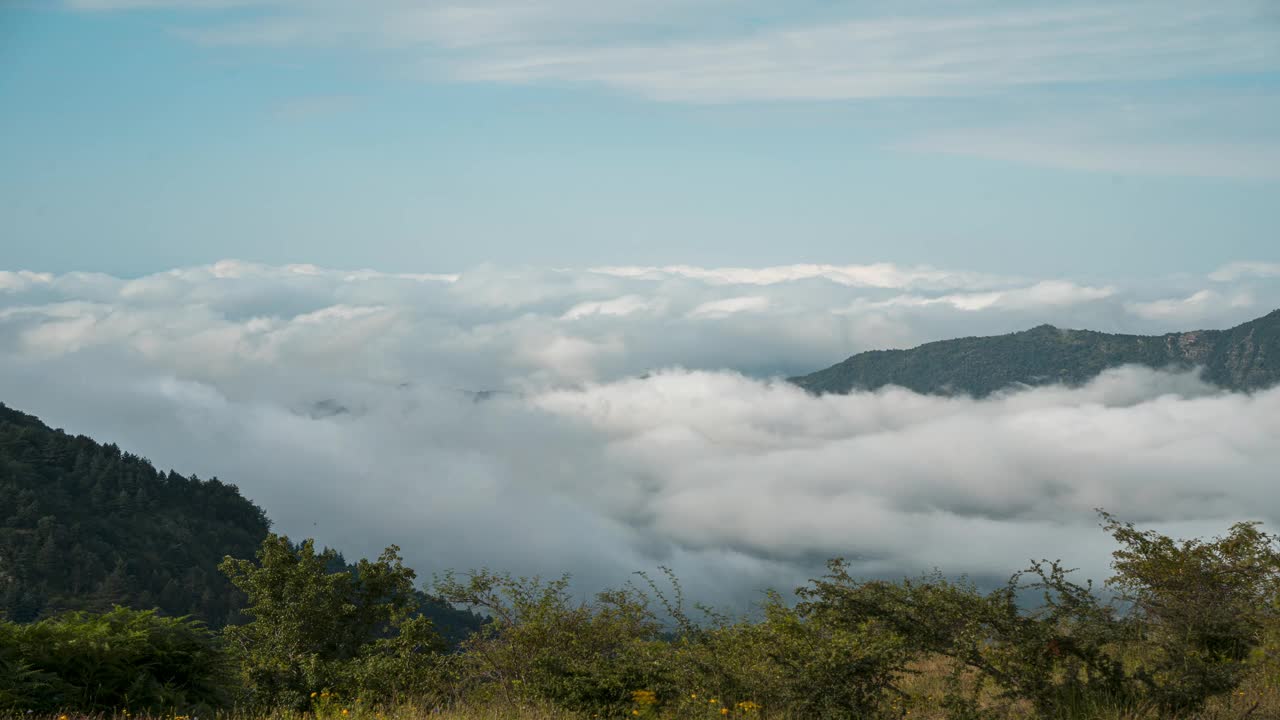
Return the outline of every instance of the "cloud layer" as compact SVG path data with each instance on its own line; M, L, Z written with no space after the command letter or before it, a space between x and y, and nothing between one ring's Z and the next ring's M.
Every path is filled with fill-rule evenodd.
M831 555L849 556L866 573L894 575L934 567L996 578L1039 556L1062 556L1100 577L1108 548L1091 515L1095 506L1175 532L1211 533L1238 519L1280 520L1273 487L1280 460L1280 389L1248 396L1219 393L1195 378L1127 368L1110 372L1082 389L1044 388L983 399L925 397L894 389L841 397L811 397L772 377L821 368L860 350L1020 329L1043 322L1132 333L1231 325L1280 306L1280 280L1265 263L1236 263L1206 276L1110 283L1018 278L891 265L754 268L631 267L584 270L485 267L455 275L400 275L299 266L269 267L230 261L133 279L0 271L0 400L57 424L148 456L161 465L236 482L292 535L313 535L357 555L396 541L420 571L486 565L524 572L574 571L589 585L620 582L633 570L672 565L705 598L798 583Z

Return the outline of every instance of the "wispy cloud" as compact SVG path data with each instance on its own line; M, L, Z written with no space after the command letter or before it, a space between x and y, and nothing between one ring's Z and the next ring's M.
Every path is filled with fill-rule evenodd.
M461 58L450 63L454 75L461 79L519 83L542 81L599 84L661 100L702 103L771 100L830 100L891 97L975 96L1009 88L1051 84L1129 81L1275 69L1280 31L1276 24L1258 24L1256 15L1241 7L1229 5L1211 12L1176 3L1161 5L1089 7L1067 10L1027 10L925 18L866 19L811 27L779 28L729 40L599 48L509 48L497 57Z
M1242 261L1228 264L1210 274L1210 279L1219 282L1232 282L1243 278L1254 277L1266 278L1275 277L1280 277L1280 263L1255 261Z
M681 104L898 100L908 102L968 103L969 109L950 115L919 106L886 145L913 152L973 157L1080 171L1272 180L1280 173L1275 100L1264 95L1227 98L1201 87L1167 92L1177 100L1135 109L1132 100L1165 82L1280 73L1280 14L1265 0L1236 0L1210 5L1190 0L1063 4L1002 2L872 3L837 9L800 1L783 13L761 0L663 0L637 5L566 0L528 3L511 0L372 0L358 4L333 0L70 0L71 7L86 11L164 9L189 11L173 20L181 34L205 45L338 46L396 50L390 57L422 67L425 78L455 82L588 88ZM300 100L278 108L289 116L333 109L331 102ZM1187 110L1201 114L1186 133Z
M592 268L590 272L619 277L652 280L668 278L685 278L717 285L772 285L803 280L820 279L851 287L906 289L918 287L934 289L957 288L988 288L1008 284L1012 279L988 274L940 269L925 266L905 267L890 263L875 263L860 265L801 264L754 268L730 267L709 268L686 265L652 266L604 266Z
M1177 90L1185 104L1217 119L1192 135L1180 132L1177 117L1153 117L1142 134L1127 133L1126 119L1091 111L1129 101L1135 87L1153 83L1280 73L1280 14L1265 0L1233 0L1211 6L1189 0L1091 3L1066 6L1043 3L978 2L872 3L838 9L797 2L785 14L770 10L769 3L719 0L663 0L643 6L562 0L531 4L507 0L433 1L379 0L358 4L318 0L71 0L71 6L87 10L159 8L213 11L190 15L183 33L199 42L217 45L345 45L398 49L397 58L417 56L428 77L458 82L596 88L664 102L693 104L946 99L986 106L985 117L969 126L922 109L889 145L914 152L972 157L1088 172L1273 180L1280 162L1274 102L1261 97L1233 108L1202 88ZM1005 99L1031 92L1042 93L1022 105L1039 106L1043 97L1061 96L1038 112L1019 106L1011 124ZM1239 124L1261 117L1260 132L1240 133ZM1098 90L1087 98L1073 95L1081 87ZM1062 127L1061 117L1077 117L1073 127Z
M761 11L761 3L732 4L719 0L662 0L643 7L564 0L532 4L498 0L423 3L383 0L356 5L333 1L250 0L72 0L72 7L97 10L149 8L219 8L256 5L263 13L250 20L215 20L192 30L192 37L216 44L358 43L364 45L445 49L440 70L457 79L501 83L560 83L598 85L661 100L701 103L796 99L807 100L978 95L1033 85L1114 82L1275 70L1280 62L1280 24L1264 3L1242 0L1209 6L1184 0L1076 5L942 3L887 9L874 3L860 15L824 13L819 22L800 4L793 19L757 29L725 19Z

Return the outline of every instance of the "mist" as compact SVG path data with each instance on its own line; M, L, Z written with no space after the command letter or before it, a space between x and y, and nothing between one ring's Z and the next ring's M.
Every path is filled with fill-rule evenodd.
M1235 521L1280 519L1274 484L1280 456L1280 389L1248 394L1222 392L1189 373L1117 368L1082 386L1013 390L984 399L926 396L895 388L841 396L810 396L780 378L825 367L863 349L909 346L946 337L1014 331L1039 324L1141 333L1233 325L1280 306L1280 277L1224 267L1204 276L1106 282L1019 278L887 265L750 269L650 268L543 269L483 267L455 275L400 275L228 262L131 279L92 274L0 273L0 400L55 425L147 457L161 467L235 483L291 537L313 537L356 558L396 543L420 574L485 566L522 574L572 573L585 591L627 581L633 571L671 567L694 597L725 603L800 584L833 556L847 557L864 576L898 577L936 569L995 583L1037 558L1062 558L1090 578L1105 579L1111 545L1097 525L1096 507L1179 536L1215 534Z

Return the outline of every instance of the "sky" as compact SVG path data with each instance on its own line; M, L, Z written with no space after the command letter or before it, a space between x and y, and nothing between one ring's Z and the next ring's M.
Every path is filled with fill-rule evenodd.
M933 570L999 581L1034 558L1061 558L1096 580L1106 578L1110 548L1094 509L1181 536L1217 534L1241 519L1280 524L1274 472L1280 465L1280 388L1243 395L1206 385L1196 373L1118 367L1084 386L1014 389L983 399L918 395L901 389L814 398L782 381L860 352L1042 325L1145 334L1232 326L1280 308L1280 13L1273 2L862 2L467 0L0 0L0 401L182 472L234 482L291 537L313 537L358 558L396 542L419 573L477 567L575 577L588 589L627 581L632 571L671 566L695 597L728 601L801 584L833 556L849 557L856 573L888 577Z
M1274 205L1280 185L1280 10L1268 0L1049 3L973 1L824 3L750 0L659 0L640 4L566 0L9 0L0 4L0 207L4 267L42 272L97 271L130 277L226 259L398 272L457 273L483 264L582 267L609 264L740 266L898 262L1013 274L1109 277L1208 271L1234 260L1277 261Z

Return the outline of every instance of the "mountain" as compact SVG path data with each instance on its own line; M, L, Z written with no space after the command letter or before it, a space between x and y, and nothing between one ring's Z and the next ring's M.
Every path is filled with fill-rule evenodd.
M263 510L242 496L234 485L157 471L148 460L83 436L72 436L0 403L0 616L23 623L65 610L103 610L117 604L143 609L158 608L168 615L193 615L215 628L239 621L245 597L216 569L223 557L253 558L271 525ZM483 619L422 594L420 607L446 639L455 642L479 626Z
M105 609L114 604L159 608L172 615L192 614L217 627L235 618L243 598L215 568L224 555L251 558L268 531L269 522L262 510L241 496L234 485L157 471L146 459L91 440L49 428L37 419L0 404L0 609L13 620L25 621L66 609Z
M790 382L815 393L847 393L857 389L872 390L893 384L922 393L986 395L1014 385L1082 384L1107 369L1127 364L1180 369L1202 367L1204 380L1231 390L1253 391L1280 382L1280 309L1262 317L1227 330L1200 330L1153 336L1113 334L1084 330L1062 329L1047 325L1005 335L963 338L929 343L910 349L863 352L813 374L790 378Z

